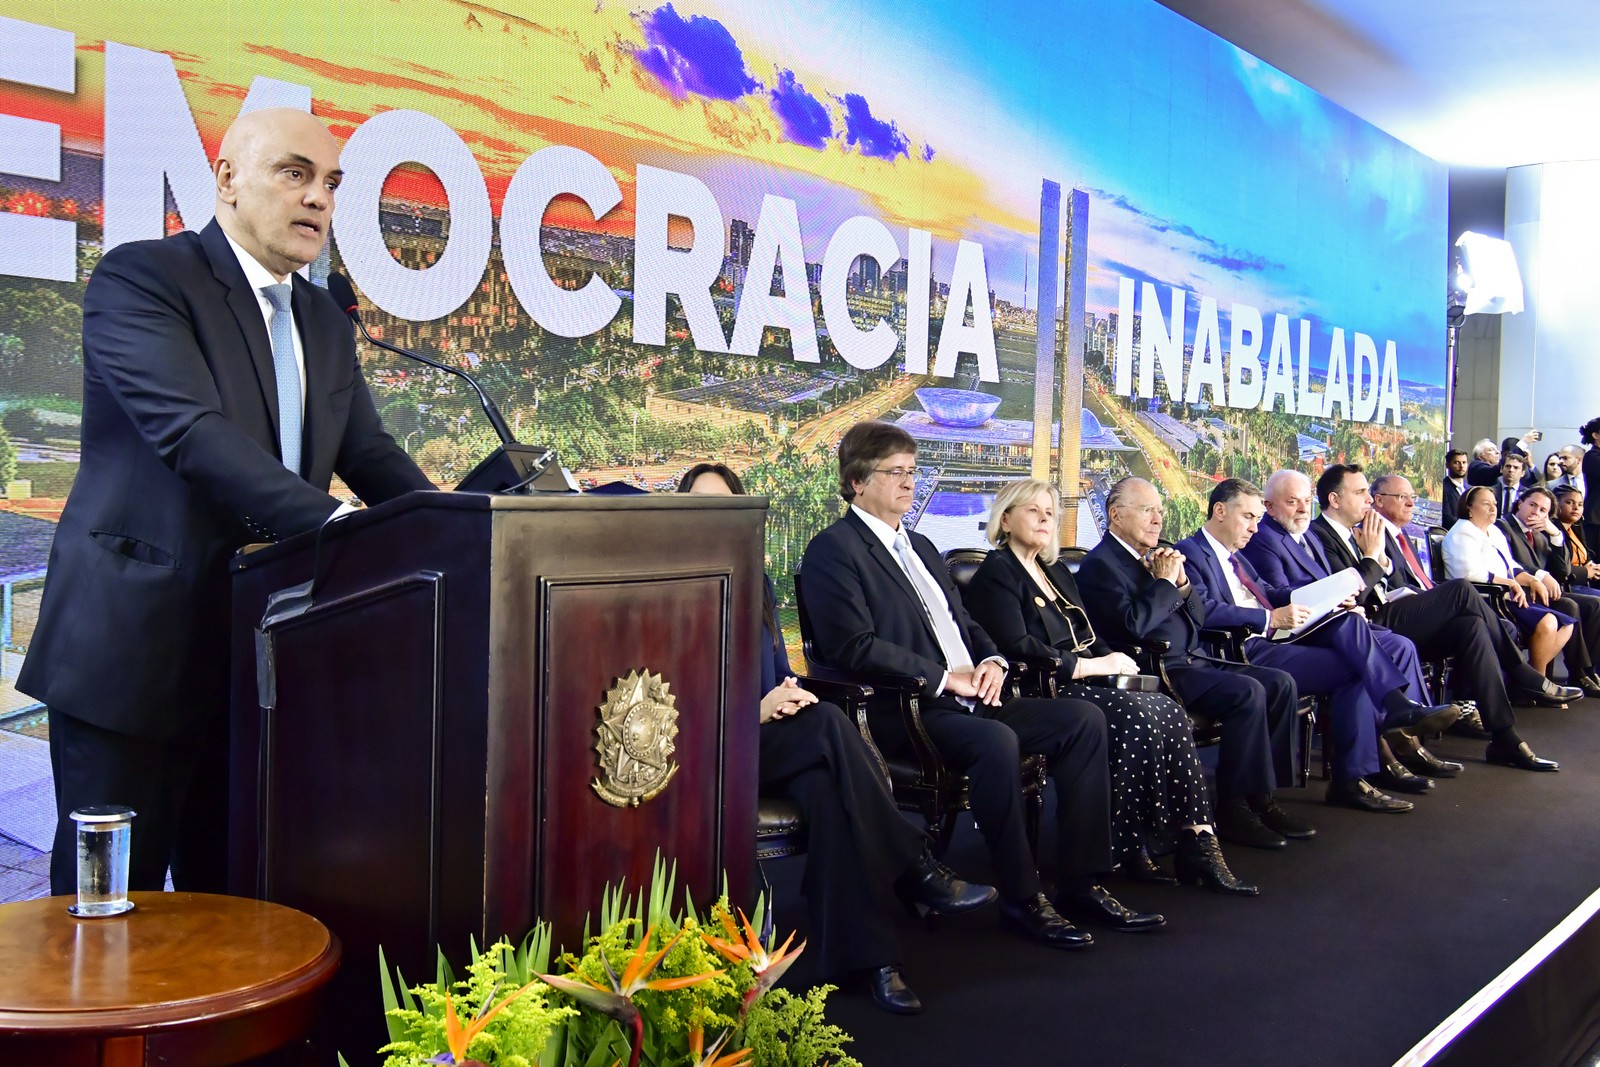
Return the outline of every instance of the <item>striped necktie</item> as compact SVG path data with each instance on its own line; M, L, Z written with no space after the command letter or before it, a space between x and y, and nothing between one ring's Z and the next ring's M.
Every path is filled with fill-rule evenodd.
M294 325L291 312L291 284L281 283L263 287L261 291L273 308L270 323L270 334L278 404L280 453L285 467L296 474L300 473L301 464L303 412L299 368L294 349Z

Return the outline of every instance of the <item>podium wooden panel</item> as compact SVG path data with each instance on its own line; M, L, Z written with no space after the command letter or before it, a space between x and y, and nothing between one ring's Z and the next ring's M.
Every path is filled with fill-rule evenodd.
M538 917L555 923L557 943L574 948L605 883L647 884L656 849L677 860L679 880L703 903L720 892L724 872L735 898L753 897L759 683L758 664L764 499L683 495L533 498L427 492L352 515L324 531L242 556L234 564L234 651L230 866L232 891L295 907L321 919L344 942L348 975L375 991L377 947L413 981L432 976L435 945L459 960L471 934L481 945L503 934L520 938ZM661 795L636 807L615 808L596 794L596 722L607 692L634 669L662 674L677 704L676 774ZM270 672L276 696L262 700L256 633L270 594L311 578L319 574L313 608L271 627Z

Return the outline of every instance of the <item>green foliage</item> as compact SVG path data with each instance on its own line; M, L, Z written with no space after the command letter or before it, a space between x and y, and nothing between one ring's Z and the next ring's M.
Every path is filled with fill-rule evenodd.
M840 1050L850 1037L824 1019L824 1002L832 986L821 986L798 998L778 989L761 992L780 972L776 965L762 977L754 968L768 966L770 957L749 958L747 939L760 929L765 909L758 900L754 920L735 937L721 938L738 924L723 895L702 919L689 899L677 907L675 868L657 856L651 884L630 896L623 885L605 889L599 911L600 933L585 937L582 956L562 955L563 979L584 983L591 995L583 998L536 983L550 968L550 930L542 924L516 949L503 939L481 955L474 944L466 979L457 982L440 952L435 983L408 989L398 971L392 976L380 952L380 976L390 1038L383 1067L422 1067L447 1049L444 1003L447 991L463 1024L495 1005L504 1004L467 1048L467 1056L489 1067L610 1067L635 1061L643 1067L694 1067L694 1043L708 1048L727 1033L723 1056L750 1046L749 1067L860 1067ZM731 943L740 945L736 961L723 957ZM675 989L683 980L709 976Z
M0 491L4 490L5 485L16 477L17 467L17 451L10 437L2 426L0 429Z
M441 952L435 984L406 989L397 969L395 984L389 981L387 966L380 951L383 999L391 1042L378 1051L387 1054L383 1067L421 1067L446 1047L445 998L449 992L457 1017L463 1024L517 993L470 1044L467 1055L489 1067L535 1067L552 1038L577 1011L554 1003L555 997L536 976L549 965L549 928L541 924L516 948L503 938L481 955L474 943L466 980L455 981Z
M842 1029L824 1021L824 1001L833 986L823 984L798 997L780 989L772 990L752 1006L745 1024L745 1044L753 1051L753 1061L766 1067L862 1067L858 1061L844 1053L843 1048L851 1039Z

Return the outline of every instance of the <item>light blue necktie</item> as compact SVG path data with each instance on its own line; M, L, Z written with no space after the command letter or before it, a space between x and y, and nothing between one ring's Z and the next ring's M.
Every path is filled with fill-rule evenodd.
M971 655L948 607L942 591L926 577L918 562L906 532L903 528L897 532L894 544L901 565L923 605L945 660L946 668L952 671L968 670L973 667Z
M295 356L291 307L291 285L287 283L264 286L261 290L274 310L269 323L278 401L280 449L284 466L296 474L300 473L302 438L302 405L299 367Z

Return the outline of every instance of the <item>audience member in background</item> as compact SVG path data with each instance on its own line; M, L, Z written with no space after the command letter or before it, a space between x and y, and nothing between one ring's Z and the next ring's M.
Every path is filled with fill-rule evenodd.
M1263 490L1266 515L1242 552L1269 587L1298 588L1329 576L1333 572L1319 537L1309 532L1313 491L1309 478L1298 471L1284 469L1270 475ZM1380 739L1380 759L1386 766L1394 757L1414 773L1442 777L1456 777L1463 765L1435 758L1412 733ZM1383 627L1372 626L1373 637L1397 663L1422 654L1419 642L1413 655L1410 639ZM1381 569L1374 561L1363 560L1365 581L1381 581ZM1418 677L1414 695L1425 699L1426 689ZM1398 557L1400 549L1390 547L1390 558ZM1519 664L1521 659L1513 644L1510 651ZM1468 586L1467 600L1479 599ZM1445 621L1428 617L1432 625Z
M1600 416L1584 424L1580 431L1586 450L1581 459L1581 475L1585 492L1585 507L1583 520L1584 540L1593 552L1600 553ZM1588 493L1587 486L1596 486L1595 494Z
M1388 732L1436 733L1452 725L1462 712L1456 705L1430 706L1412 699L1411 692L1422 688L1415 648L1402 637L1389 635L1403 661L1404 671L1375 640L1369 622L1355 609L1355 597L1328 618L1296 637L1283 633L1311 620L1310 608L1292 602L1292 588L1268 585L1241 552L1253 537L1265 512L1260 489L1244 479L1228 478L1216 485L1208 498L1208 517L1198 532L1174 546L1187 559L1186 570L1205 609L1208 625L1245 628L1257 635L1246 640L1245 653L1251 662L1287 671L1295 680L1298 691L1329 695L1334 772L1326 797L1327 802L1378 813L1409 812L1412 803L1388 796L1377 787L1413 793L1427 792L1433 783L1379 757L1378 736Z
M1365 576L1373 565L1382 573L1371 599L1377 621L1412 640L1422 656L1430 660L1454 656L1450 680L1453 696L1474 701L1489 733L1488 761L1532 771L1556 770L1555 762L1538 758L1516 732L1509 691L1530 702L1554 707L1583 696L1577 687L1558 686L1528 664L1498 616L1465 578L1434 584L1413 553L1409 559L1398 541L1393 554L1386 539L1376 551L1383 563L1365 557L1348 537L1337 535L1336 529L1352 530L1363 525L1371 509L1384 521L1404 526L1415 513L1407 480L1385 481L1383 497L1373 498L1360 471L1338 465L1328 468L1316 483L1322 514L1311 524L1332 569L1355 565ZM1480 495L1493 499L1485 488Z
M1450 577L1497 584L1507 588L1512 618L1528 644L1530 666L1543 675L1556 653L1562 651L1572 638L1577 619L1549 608L1549 590L1515 562L1509 544L1496 522L1498 512L1491 487L1474 487L1463 497L1458 514L1463 521L1452 527L1443 541L1446 571Z
M1056 908L1121 930L1140 931L1165 925L1162 915L1135 913L1101 887L1098 876L1113 869L1105 716L1095 704L1073 699L1001 699L1007 667L987 633L970 618L936 548L928 538L908 530L901 521L914 504L917 442L904 428L870 420L847 429L838 445L840 494L851 505L840 519L816 535L806 548L801 573L806 612L812 624L816 652L823 665L848 670L922 678L921 719L928 736L951 769L967 776L972 813L988 844L1000 892L1002 923L1040 944L1066 949L1087 947L1094 939L1063 918ZM1028 839L1018 760L1021 753L1040 754L1055 785L1058 891L1055 902L1046 895ZM886 751L909 752L912 741L898 712L882 712L871 719L874 736Z
M1467 480L1468 458L1466 453L1457 449L1450 449L1446 455L1446 475L1442 485L1441 508L1441 525L1446 529L1456 521L1456 512L1460 498L1469 484Z
M891 884L902 899L946 914L967 911L995 899L993 888L963 882L933 858L927 837L901 815L878 766L860 734L842 710L800 687L789 662L776 616L774 588L769 577L763 595L759 778L763 794L786 797L802 809L809 832L803 888L809 915L808 944L823 980L865 971L873 1000L885 1010L906 1015L920 1010L920 1002L899 973L901 954L891 927L874 898ZM744 495L739 476L722 464L701 463L687 471L677 488L679 493Z
M1491 485L1498 514L1506 515L1511 513L1522 490L1522 481L1526 468L1525 458L1519 453L1513 452L1502 456L1499 478Z
M1561 459L1560 451L1548 454L1537 474L1537 483L1548 489L1557 484L1561 484L1561 480L1564 476L1564 469Z
M986 533L993 546L965 592L969 612L1005 655L1059 657L1058 695L1096 704L1105 715L1109 733L1114 843L1124 875L1142 881L1173 882L1150 857L1150 843L1163 853L1176 845L1175 868L1179 879L1233 894L1255 895L1256 888L1237 879L1228 868L1213 831L1210 803L1189 720L1183 708L1168 695L1080 683L1096 676L1139 674L1139 667L1129 656L1114 650L1095 634L1071 572L1058 559L1059 492L1049 482L1028 478L1009 482L994 500Z
M1468 483L1474 485L1491 485L1500 477L1499 466L1502 458L1499 446L1492 439L1482 439L1475 444L1472 451L1473 458L1468 467L1467 478Z
M1497 524L1506 538L1514 561L1540 585L1548 596L1549 607L1578 619L1564 657L1570 683L1580 686L1587 697L1600 697L1600 679L1595 676L1594 662L1600 654L1600 599L1582 594L1564 595L1572 577L1565 537L1550 518L1553 496L1541 486L1522 492L1511 515L1501 517Z
M1219 803L1217 830L1224 840L1253 847L1283 848L1287 837L1310 838L1316 829L1280 806L1272 791L1293 781L1293 730L1299 697L1293 678L1281 670L1223 659L1207 652L1199 637L1206 613L1188 576L1182 554L1159 543L1163 520L1160 495L1148 480L1129 477L1114 484L1107 496L1108 533L1083 560L1076 578L1097 633L1113 644L1165 643L1161 668L1176 695L1190 712L1217 720L1222 728L1215 779Z
M1553 491L1564 486L1575 488L1581 495L1587 491L1582 471L1582 463L1584 451L1579 445L1565 445L1557 454L1562 468L1562 474L1548 483L1547 487Z
M1583 535L1582 522L1584 496L1581 490L1571 485L1563 485L1554 490L1556 502L1555 522L1564 537L1575 588L1587 592L1600 592L1595 587L1600 586L1600 562L1596 562Z

